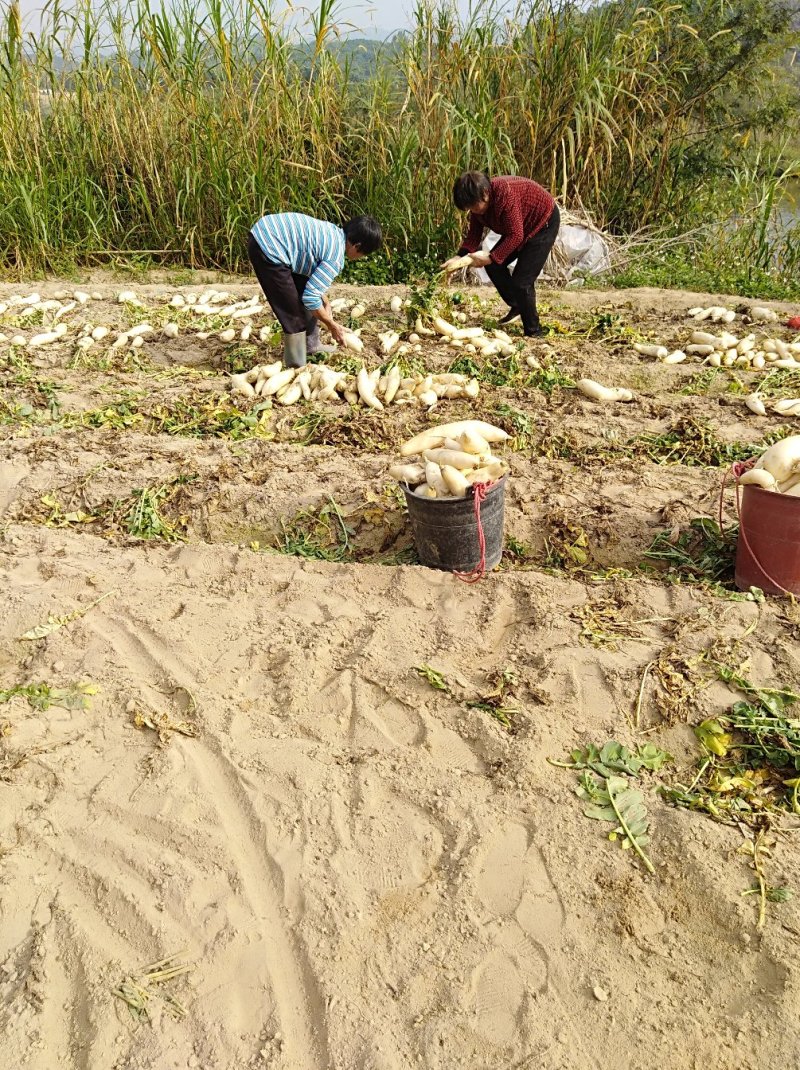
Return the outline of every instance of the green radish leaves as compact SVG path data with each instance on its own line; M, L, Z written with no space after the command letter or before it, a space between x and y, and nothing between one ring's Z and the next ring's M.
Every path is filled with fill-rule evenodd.
M642 792L632 785L629 778L638 778L645 772L658 772L671 758L670 754L651 743L639 745L633 750L615 740L610 740L601 747L594 744L572 750L568 764L549 760L552 765L581 771L575 791L584 804L583 814L590 819L612 823L614 827L608 834L609 840L618 841L623 849L632 851L651 874L656 872L645 848L650 842L648 817Z
M606 779L604 783L585 773L576 789L576 794L587 803L583 811L585 816L591 819L613 822L616 826L609 836L611 840L620 839L623 850L633 849L650 873L655 873L652 863L643 848L650 842L647 813L641 792L631 787L625 777L613 776Z
M614 740L610 740L601 749L590 743L584 750L576 749L571 752L571 767L577 769L589 769L606 778L616 773L623 773L637 777L642 769L657 771L667 762L671 760L671 755L650 743L639 746L634 753L626 747Z

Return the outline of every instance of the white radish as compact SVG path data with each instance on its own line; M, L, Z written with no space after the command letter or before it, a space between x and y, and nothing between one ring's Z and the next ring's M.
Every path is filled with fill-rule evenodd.
M234 393L239 393L249 397L255 396L256 392L252 385L247 382L245 374L234 374L230 376L231 390Z
M686 360L687 354L680 350L676 350L667 354L663 359L663 363L669 365L681 363Z
M405 482L410 485L415 485L424 481L426 477L425 467L420 464L408 463L410 464L400 464L392 466L389 470L389 476L394 479L400 482Z
M365 367L362 366L357 375L356 382L356 386L358 394L364 404L371 408L381 411L384 407L382 403L376 396L375 388L376 384L371 378Z
M718 337L710 333L699 331L694 331L691 336L691 342L698 344L717 346L719 342Z
M361 318L365 314L366 310L366 306L362 303L358 303L351 309L350 313L350 317L354 319Z
M669 350L662 345L652 345L648 344L634 343L633 347L639 354L659 359L663 359L668 356Z
M220 340L226 343L232 342L236 337L236 332L234 328L229 328L219 332L218 336Z
M468 254L460 257L453 257L448 263L447 273L449 274L472 266L473 262L471 255Z
M466 494L469 484L467 479L461 470L443 463L441 466L441 474L450 494L458 498L463 498Z
M602 402L615 402L619 401L628 402L632 401L634 397L633 393L629 390L625 388L614 388L606 387L590 379L581 379L576 384L581 393L594 400Z
M296 382L288 386L281 392L277 394L277 400L281 405L288 406L296 403L302 396L302 390L301 385Z
M27 344L28 348L38 348L38 347L51 344L61 339L67 331L66 325L60 324L55 330L38 334L31 337Z
M179 333L179 327L177 323L173 322L168 322L163 326L162 331L163 335L168 338L173 339L177 337Z
M264 396L269 396L277 393L282 389L290 384L294 378L296 370L294 367L281 370L269 377L263 384L260 393Z
M391 330L378 335L380 341L383 354L387 355L391 353L393 349L397 346L400 340L400 334Z
M443 478L441 470L439 465L432 461L427 461L425 465L425 475L427 484L435 491L437 497L448 497L450 492L448 487Z
M491 452L489 443L483 436L471 430L467 430L462 433L459 440L461 448L467 454L478 456L485 455Z
M470 472L466 473L466 478L471 485L481 482L493 482L499 479L508 472L508 465L501 461L496 461L491 464L481 468L475 469Z
M312 372L310 368L305 368L296 376L295 384L300 388L302 395L305 400L310 400L311 396L311 380Z
M793 435L779 441L768 448L761 456L755 465L755 469L766 469L780 485L800 471L800 435Z
M399 296L396 295L391 298L390 304L390 308L392 312L396 314L401 312L403 305L403 299Z
M118 294L117 299L118 303L135 305L141 308L141 302L139 302L136 293L133 291L127 290L129 291L122 291Z
M282 362L277 361L269 365L255 366L256 376L255 383L256 393L261 394L264 386L271 378L279 373L282 369Z
M100 324L91 331L91 336L95 341L99 341L106 337L110 332L109 328Z
M749 395L745 400L746 405L754 414L761 416L766 416L767 414L766 409L760 396L757 392Z
M389 370L387 374L387 383L384 398L385 404L388 405L392 403L399 389L401 380L401 374L398 367L394 364Z
M792 413L792 410L800 403L800 399L782 399L777 401L776 401L773 407L775 412L782 415Z
M441 466L446 465L461 470L468 470L478 466L482 466L490 462L491 456L488 452L480 457L473 454L447 449L443 447L422 451L424 461L433 461Z
M69 313L76 307L76 302L69 302L60 307L56 312L54 316L54 320L56 322Z
M363 349L364 344L357 334L351 331L345 330L344 335L344 342L345 346L354 352L361 353Z
M693 344L686 346L686 352L701 356L707 356L714 352L714 344Z
M506 442L510 437L507 432L486 422L478 420L465 420L440 425L426 430L415 436L401 445L400 452L402 456L410 456L416 454L421 454L424 450L440 447L446 438L459 438L465 431L470 431L480 434L489 443Z
M430 411L435 407L438 402L438 395L435 391L431 389L416 395L420 403L426 407Z
M754 468L749 470L741 475L738 479L738 483L742 485L756 485L761 487L766 490L774 491L778 489L778 485L774 477L767 470Z

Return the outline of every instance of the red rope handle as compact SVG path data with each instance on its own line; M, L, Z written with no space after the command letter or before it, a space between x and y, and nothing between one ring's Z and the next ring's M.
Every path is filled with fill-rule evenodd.
M480 581L484 576L486 571L485 538L481 518L481 504L485 500L488 490L493 486L493 482L474 484L473 509L476 521L480 554L480 560L478 566L470 572L466 573L457 571L453 573L456 578L467 583L474 583Z
M739 480L742 475L756 464L758 458L752 458L745 462L734 462L729 470L724 473L721 486L719 502L719 520L720 532L722 532L724 523L723 516L724 501L723 497L728 477L733 475L734 481L737 516L739 523L739 536L758 570L767 581L785 595L794 600L794 594L785 588L768 573L757 558L749 543L745 529L741 521L741 486Z

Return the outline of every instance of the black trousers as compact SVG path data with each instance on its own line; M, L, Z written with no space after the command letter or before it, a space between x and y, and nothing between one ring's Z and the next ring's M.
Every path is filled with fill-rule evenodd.
M278 321L286 334L311 333L317 325L317 318L303 305L302 297L309 276L292 273L288 266L274 263L267 259L254 236L249 233L247 250L249 258L262 289Z
M535 283L543 268L559 231L560 221L559 208L555 206L547 225L502 265L492 263L486 267L487 274L506 304L519 310L525 335L537 331L540 325L536 302ZM512 275L507 266L515 261L516 265Z

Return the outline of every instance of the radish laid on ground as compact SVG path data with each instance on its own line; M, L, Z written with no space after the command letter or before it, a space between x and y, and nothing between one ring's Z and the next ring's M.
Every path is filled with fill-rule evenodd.
M766 416L766 409L760 396L757 392L749 395L745 400L746 406L754 413L761 416Z
M256 392L253 386L248 382L245 374L232 374L230 377L231 391L234 393L240 393L246 396L254 397Z
M344 331L344 343L346 347L357 353L362 353L364 344L360 338L356 333L346 330Z
M606 387L590 379L585 378L578 381L576 385L579 391L589 398L601 402L631 402L634 398L633 392L625 388L614 388Z
M664 345L650 344L634 343L633 348L641 355L652 357L658 359L663 359L668 355L669 351Z
M373 382L365 367L362 366L357 375L356 382L357 391L359 396L368 407L378 410L382 410L384 406L380 400L376 397L375 390L377 384Z

